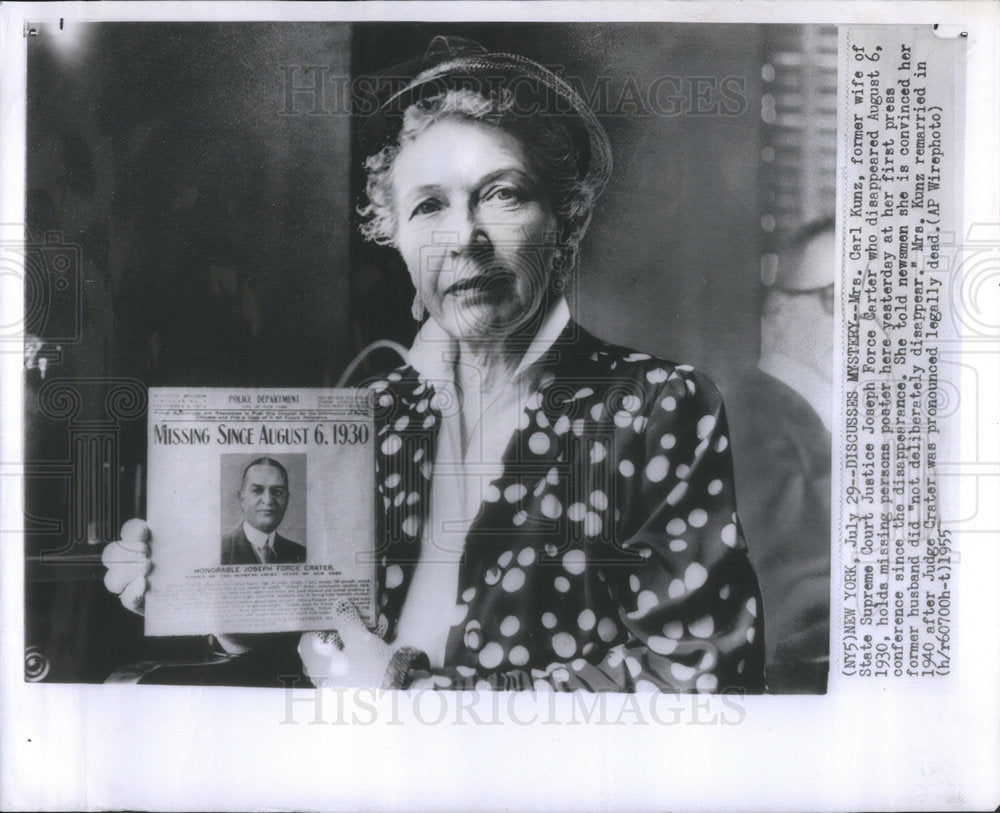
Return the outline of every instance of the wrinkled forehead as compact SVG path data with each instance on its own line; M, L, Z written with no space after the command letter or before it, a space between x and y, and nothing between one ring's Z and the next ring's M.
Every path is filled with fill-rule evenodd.
M244 481L246 486L256 485L265 486L282 485L287 487L287 480L285 474L278 468L269 464L256 464L247 470Z

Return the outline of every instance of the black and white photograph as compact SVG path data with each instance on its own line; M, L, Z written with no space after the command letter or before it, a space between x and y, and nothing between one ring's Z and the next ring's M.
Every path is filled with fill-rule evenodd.
M142 716L144 732L173 704L204 707L221 731L254 730L233 752L192 769L204 782L263 742L277 778L261 795L227 778L201 801L205 809L577 809L604 771L632 762L610 739L637 733L634 758L661 739L690 767L723 741L727 755L768 750L813 766L783 789L703 798L688 776L675 796L651 775L623 795L594 798L593 809L865 807L864 791L891 763L852 752L858 791L821 779L814 799L805 780L849 741L890 736L881 698L949 696L949 732L976 718L959 694L971 668L968 625L993 617L961 600L997 558L977 542L996 530L985 479L969 502L966 466L990 478L992 429L969 435L988 409L997 320L987 291L1000 238L986 183L969 166L984 150L969 134L978 94L997 91L982 69L998 17L973 3L943 27L884 2L886 19L795 11L700 17L685 11L537 3L538 18L490 3L428 4L426 15L396 4L296 6L169 4L149 15L58 4L4 10L21 84L5 79L5 99L18 99L23 177L4 199L2 258L20 310L0 332L18 445L2 447L24 508L5 511L5 628L14 625L17 692L82 692ZM530 759L578 739L581 771L533 798L520 788L506 801L471 787L464 741ZM963 809L997 783L969 779L975 764L924 756L921 785L885 780L875 806ZM181 810L203 785L145 796L137 784L152 762L122 785L41 804ZM408 749L457 772L438 800L416 796ZM211 754L210 727L198 734L179 717L165 727ZM377 754L388 747L397 779L369 796L360 777L389 777ZM306 773L343 753L330 788ZM277 765L308 741L304 759L279 776ZM527 770L533 782L546 776L541 758Z
M220 516L222 520L222 533L219 564L292 564L306 561L305 495L304 490L306 459L304 454L290 455L284 460L269 456L225 455L220 456L221 473Z

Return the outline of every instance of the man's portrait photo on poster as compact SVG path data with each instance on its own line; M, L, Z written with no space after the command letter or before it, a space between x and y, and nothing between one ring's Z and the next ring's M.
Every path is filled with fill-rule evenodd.
M221 455L220 502L221 534L220 564L225 565L302 563L306 560L306 527L305 454L276 455Z

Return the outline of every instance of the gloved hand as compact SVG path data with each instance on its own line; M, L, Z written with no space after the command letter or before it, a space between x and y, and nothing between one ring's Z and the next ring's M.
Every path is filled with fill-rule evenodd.
M102 563L108 568L103 581L109 591L116 594L125 608L139 615L144 615L145 594L148 587L147 576L152 567L149 545L152 539L151 529L142 519L134 518L124 522L121 531L121 538L106 545L102 553ZM252 636L216 633L215 637L223 649L230 654L242 654L251 648Z
M336 607L336 629L324 632L307 632L301 636L298 649L305 673L317 688L342 688L355 687L382 688L387 670L394 652L382 639L368 630L351 601L341 600Z
M104 583L108 590L118 596L123 606L131 612L143 615L145 594L148 586L146 578L151 568L149 544L151 537L151 532L147 524L141 519L130 519L123 524L121 531L121 538L106 545L102 553L102 561L107 569L104 579Z

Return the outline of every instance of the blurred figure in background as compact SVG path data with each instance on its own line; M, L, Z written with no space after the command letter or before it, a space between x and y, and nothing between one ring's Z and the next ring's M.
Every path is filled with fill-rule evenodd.
M770 693L825 693L829 666L829 630L831 423L834 297L834 217L809 222L781 250L777 272L764 297L761 330L761 356L756 369L746 375L728 399L732 405L731 428L739 513L763 596L767 685Z

